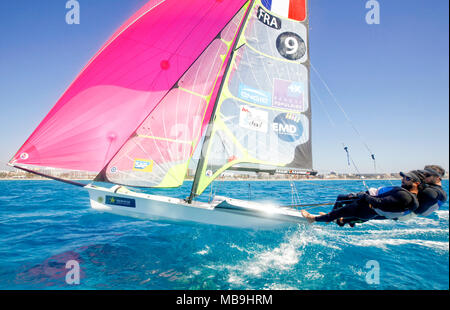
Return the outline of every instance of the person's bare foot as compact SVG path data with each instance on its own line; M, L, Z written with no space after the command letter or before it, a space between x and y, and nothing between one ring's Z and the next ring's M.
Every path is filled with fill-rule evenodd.
M302 216L306 218L309 223L311 223L315 222L315 216L311 215L310 213L305 210L301 210L301 212Z

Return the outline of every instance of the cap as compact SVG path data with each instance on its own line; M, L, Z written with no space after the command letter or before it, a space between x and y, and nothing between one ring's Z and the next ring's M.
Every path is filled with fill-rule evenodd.
M411 172L418 176L421 182L424 182L426 177L424 172L421 170L415 170L411 171Z
M404 177L408 177L409 178L414 182L421 182L421 180L419 176L417 176L419 175L415 173L412 171L405 173L404 172L400 172L400 176Z
M437 170L430 168L425 168L425 169L420 171L425 175L428 174L439 177L440 178L441 178L445 175L444 174Z

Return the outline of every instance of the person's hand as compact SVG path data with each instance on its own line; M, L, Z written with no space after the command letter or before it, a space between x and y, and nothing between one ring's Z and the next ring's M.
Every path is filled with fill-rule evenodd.
M357 196L359 199L366 200L366 197L369 196L366 192L361 192L357 194Z

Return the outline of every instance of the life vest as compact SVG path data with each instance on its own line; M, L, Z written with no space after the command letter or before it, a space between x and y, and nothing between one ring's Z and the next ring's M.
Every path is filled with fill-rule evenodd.
M445 202L447 200L447 196L442 187L435 185L425 185L425 186L424 190L428 188L430 188L436 192L438 193L437 201L429 206L424 210L422 210L423 208L420 209L420 213L418 212L417 211L418 215L424 216L428 216L439 209Z
M445 202L439 201L438 202L432 205L425 211L419 214L418 215L426 217L427 216L428 216L439 209L444 203Z
M403 221L409 220L417 215L413 212L418 206L418 202L416 197L411 193L407 190L400 187L391 187L387 187L379 188L377 193L377 197L389 195L394 191L403 191L409 194L415 203L411 203L404 211L398 212L383 211L383 210L377 208L373 208L375 212L379 215L384 217L388 219Z

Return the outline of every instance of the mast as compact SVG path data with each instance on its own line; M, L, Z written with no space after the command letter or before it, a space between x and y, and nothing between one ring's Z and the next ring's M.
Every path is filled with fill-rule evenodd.
M196 195L196 192L198 188L199 182L200 177L202 173L203 167L205 163L205 156L202 154L207 151L211 142L211 137L213 129L213 125L217 110L217 108L221 93L225 84L226 79L225 78L228 74L235 53L237 49L236 48L243 31L248 20L249 15L254 4L256 0L250 0L250 3L246 13L241 24L240 29L235 39L230 57L228 61L226 69L224 73L224 77L222 80L218 94L215 100L214 107L212 113L205 136L205 137L196 170L190 195L187 199L187 203L191 204Z

